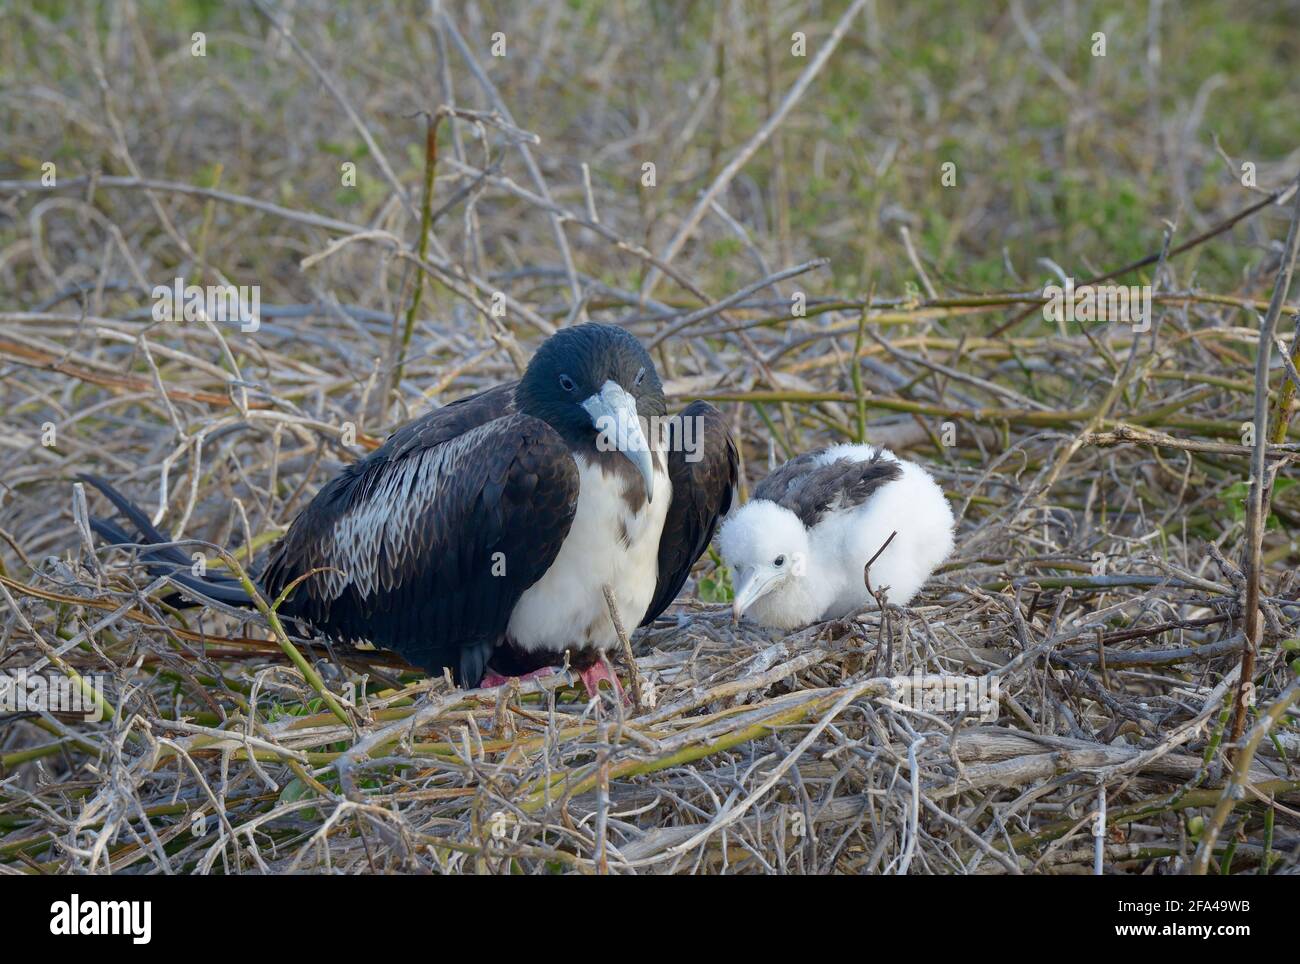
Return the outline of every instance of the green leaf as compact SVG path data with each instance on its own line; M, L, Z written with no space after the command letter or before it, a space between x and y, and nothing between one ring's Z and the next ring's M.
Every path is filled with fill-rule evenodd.
M1235 482L1223 490L1222 499L1226 506L1230 517L1235 522L1244 522L1246 515L1246 502L1249 496L1250 482L1242 480ZM1275 496L1295 484L1295 480L1289 479L1278 479L1272 491ZM1266 530L1276 530L1280 527L1276 515L1270 512L1265 526Z
M291 803L300 800L317 798L319 793L296 777L284 787L279 796L279 803ZM322 817L321 812L315 808L306 808L299 812L304 819L312 821L320 821Z
M724 566L719 566L710 574L699 579L698 587L698 596L703 601L713 603L723 603L730 602L734 596L729 570Z

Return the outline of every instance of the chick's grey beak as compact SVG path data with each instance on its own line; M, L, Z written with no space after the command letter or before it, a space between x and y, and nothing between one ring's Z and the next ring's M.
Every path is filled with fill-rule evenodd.
M733 620L738 622L747 608L773 588L777 579L777 574L755 568L747 570L736 570L734 574Z
M643 481L647 502L653 501L653 469L652 454L639 421L635 399L614 381L606 381L599 392L586 399L582 404L598 432L597 447L602 451L618 450L635 466Z

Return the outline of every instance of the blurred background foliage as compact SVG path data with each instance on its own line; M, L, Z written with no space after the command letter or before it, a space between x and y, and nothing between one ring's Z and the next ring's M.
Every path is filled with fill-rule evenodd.
M936 284L950 291L1024 290L1053 279L1044 256L1077 278L1158 251L1167 219L1184 239L1256 199L1241 182L1241 164L1254 163L1259 188L1279 187L1300 165L1300 104L1294 67L1300 60L1300 16L1291 2L876 2L870 4L779 132L753 156L722 199L774 267L827 255L832 267L809 283L843 295L867 289L900 296L916 280L898 231L905 225ZM0 41L0 177L35 177L50 159L61 174L125 173L93 67L101 61L131 155L143 174L224 189L361 223L384 221L392 192L345 112L252 3L164 0L123 3L5 3ZM624 236L660 251L697 195L772 112L846 6L839 2L571 1L564 3L473 2L448 5L519 126L540 135L539 159L557 202L582 210L580 163L589 163L600 216ZM403 2L279 5L299 40L343 88L409 191L418 193L423 165L423 122L414 114L446 102L447 90L427 4ZM1285 213L1277 210L1235 229L1237 243L1198 248L1178 266L1186 283L1221 291L1239 290ZM231 276L252 271L294 285L293 241L248 237L249 220L218 209L212 252ZM717 297L757 276L752 254L723 223L709 217L684 254L697 281ZM505 217L473 239L470 255L495 269L556 258L544 217ZM579 229L570 229L581 271L623 288L638 288L645 266ZM494 138L488 150L462 135L470 163L500 161L502 174L527 185L518 155ZM454 53L447 70L460 105L486 108L476 84ZM481 221L508 211L513 199L489 192L475 208ZM459 210L437 226L451 248L466 244ZM362 303L375 277L333 278ZM465 179L443 168L436 192L444 198ZM0 216L0 244L14 241L25 229ZM357 187L340 186L339 164L358 164ZM658 187L639 184L644 161L656 164ZM206 35L206 58L189 53L194 30ZM795 32L807 34L807 58L790 53ZM506 57L490 56L491 36L505 33ZM943 163L955 163L955 187L940 183ZM1096 34L1105 34L1105 56L1095 56ZM144 205L137 195L102 203Z

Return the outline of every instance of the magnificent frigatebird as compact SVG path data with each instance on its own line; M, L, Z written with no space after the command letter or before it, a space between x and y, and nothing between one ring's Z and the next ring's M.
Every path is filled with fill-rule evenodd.
M279 612L333 640L370 643L391 650L432 675L449 669L460 686L489 685L569 661L593 695L600 679L612 680L600 655L618 642L603 590L609 586L624 627L647 624L667 609L731 505L738 455L720 411L698 401L670 420L653 360L633 335L613 326L585 324L560 330L540 346L520 379L447 404L401 427L377 450L342 470L322 488L273 549L257 582L269 601L293 585ZM229 604L248 606L249 596L227 575L192 576L189 558L175 546L145 549L140 556L153 572L166 571L180 587ZM87 476L138 529L142 545L168 542L143 513L103 481ZM137 541L110 521L91 521L100 536L123 545Z
M785 629L798 628L823 619L841 617L873 603L873 592L883 592L887 601L905 606L952 550L954 519L943 492L925 468L897 458L891 451L866 445L844 444L804 454L775 469L754 490L754 498L727 518L719 535L719 547L734 581L733 613L737 619L745 612L762 625ZM869 562L870 588L863 572Z

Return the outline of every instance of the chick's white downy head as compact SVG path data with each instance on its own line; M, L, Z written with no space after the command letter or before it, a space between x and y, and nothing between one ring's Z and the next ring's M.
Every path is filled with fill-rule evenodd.
M724 561L731 572L734 592L733 613L737 619L747 611L761 624L781 628L794 628L814 620L819 612L808 571L810 552L808 532L793 512L768 500L753 500L734 512L724 523L719 534L719 545Z

